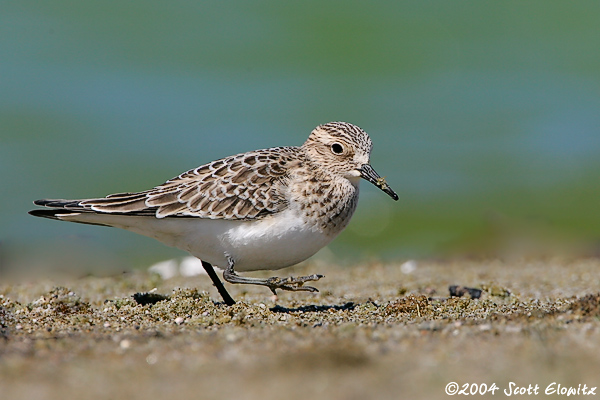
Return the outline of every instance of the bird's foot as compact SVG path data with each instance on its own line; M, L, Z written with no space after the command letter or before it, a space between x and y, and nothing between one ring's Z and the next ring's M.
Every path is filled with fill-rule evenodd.
M318 292L317 288L310 286L304 286L305 282L313 281L317 281L325 276L324 275L316 274L311 275L298 277L287 277L285 278L273 277L266 279L265 285L276 295L276 289L291 291L299 291Z

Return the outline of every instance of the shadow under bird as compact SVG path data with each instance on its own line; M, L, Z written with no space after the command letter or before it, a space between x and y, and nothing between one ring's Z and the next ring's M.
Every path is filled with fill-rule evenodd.
M348 224L357 206L360 178L371 182L395 200L399 197L369 164L372 142L367 133L351 123L332 122L316 127L302 146L278 147L248 152L220 159L185 172L163 184L142 192L113 194L102 198L71 200L38 200L33 203L47 208L31 210L30 215L73 222L121 228L154 238L168 245L187 251L199 258L227 306L235 303L214 271L212 264L224 268L223 278L231 284L250 284L266 286L275 294L277 289L316 292L316 288L303 284L321 279L323 275L263 279L240 276L239 271L275 270L296 264L310 257L333 240Z

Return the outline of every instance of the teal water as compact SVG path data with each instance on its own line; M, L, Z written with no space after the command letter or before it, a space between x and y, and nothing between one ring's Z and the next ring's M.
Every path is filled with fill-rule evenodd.
M0 178L0 252L9 253L11 262L19 263L25 248L42 249L59 240L66 248L91 246L101 253L113 254L124 264L144 264L154 259L182 254L129 233L35 219L26 215L33 199L46 197L77 198L150 188L183 171L222 156L263 147L301 144L316 124L343 119L363 127L373 138L372 164L401 196L396 204L374 188L363 184L363 197L354 221L330 249L338 257L370 256L403 257L517 251L534 247L550 253L573 249L584 254L596 254L600 240L600 156L600 3L548 1L462 2L430 1L371 2L337 1L276 2L104 1L24 1L0 3Z

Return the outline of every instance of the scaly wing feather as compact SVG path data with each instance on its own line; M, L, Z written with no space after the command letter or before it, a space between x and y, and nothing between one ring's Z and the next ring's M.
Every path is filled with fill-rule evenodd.
M255 219L279 212L287 207L288 171L303 160L300 149L296 147L279 147L240 154L212 162L186 172L152 189L141 192L112 194L104 198L79 200L37 200L35 204L53 208L82 212L112 213L132 215L154 215L158 218L171 217L193 217L234 220L248 220Z

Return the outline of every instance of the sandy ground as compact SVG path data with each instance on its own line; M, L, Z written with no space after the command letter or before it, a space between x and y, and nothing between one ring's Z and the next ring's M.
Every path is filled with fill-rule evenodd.
M282 275L322 273L327 277L316 284L321 291L315 294L282 292L276 301L265 288L227 285L237 304L231 307L223 305L207 276L162 280L155 274L137 272L106 278L63 278L34 282L0 283L0 398L5 399L155 399L167 397L185 399L362 399L447 398L445 387L455 381L462 390L500 388L477 398L505 398L512 388L532 386L532 396L548 398L544 391L569 387L579 388L579 398L596 398L600 395L583 396L581 388L600 386L600 261L595 259L570 260L417 262L403 265L372 263L350 267L311 264L280 271ZM156 288L171 298L152 305L138 306L131 295ZM449 297L448 286L455 284L483 289L480 299Z

